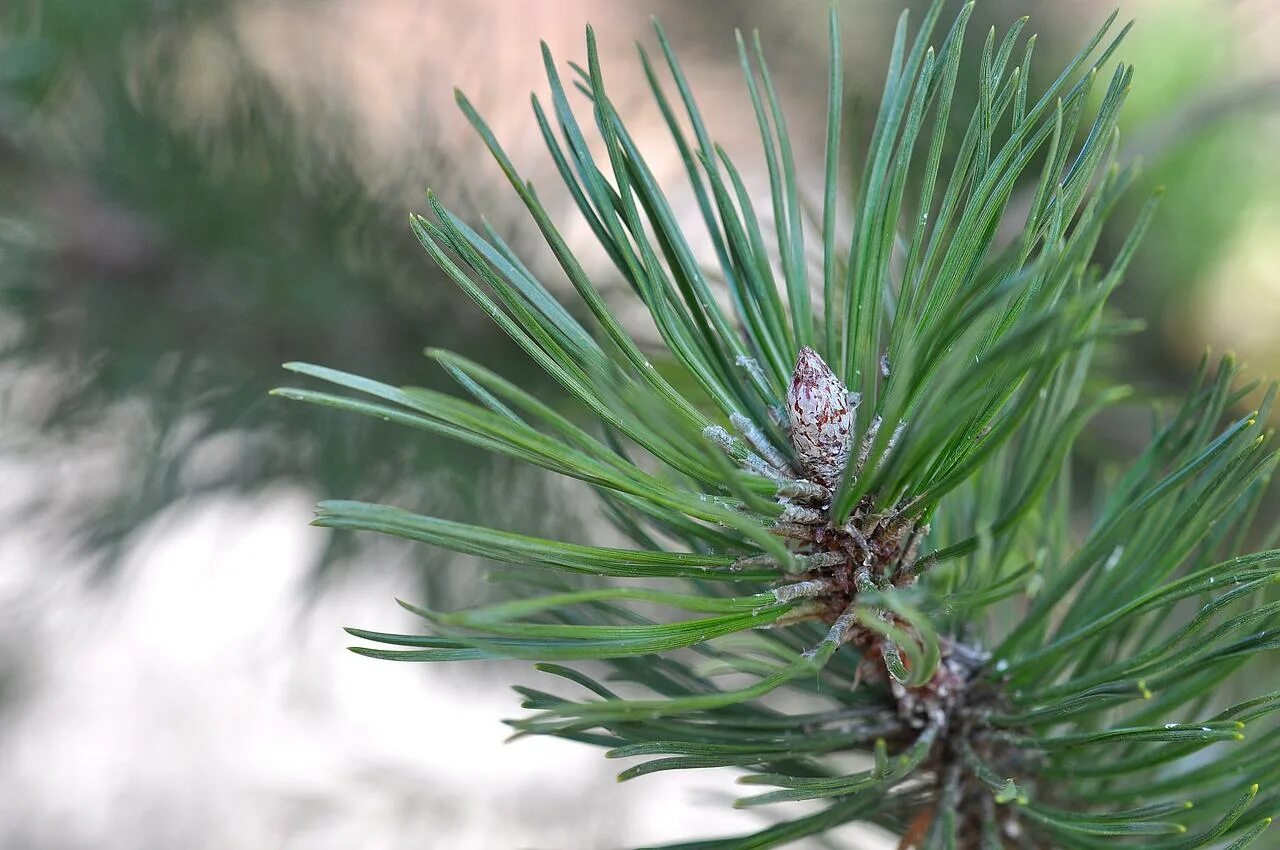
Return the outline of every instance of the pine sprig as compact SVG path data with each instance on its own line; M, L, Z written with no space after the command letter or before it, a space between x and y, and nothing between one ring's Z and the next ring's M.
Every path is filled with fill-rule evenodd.
M944 4L934 3L912 36L905 12L895 35L883 100L858 184L851 237L841 245L841 58L833 5L824 206L816 225L804 217L794 148L759 38L737 42L771 188L762 202L704 124L695 97L660 27L661 62L639 59L686 170L718 267L707 271L606 89L592 31L587 31L587 61L566 79L544 45L550 100L533 99L534 118L571 196L617 272L647 309L664 345L663 368L628 334L498 140L462 94L457 101L530 213L579 299L572 309L563 305L489 226L474 230L430 196L431 215L410 220L427 253L564 391L576 408L553 406L479 365L447 352L429 352L470 398L395 386L321 367L290 363L290 370L338 390L280 389L277 394L396 422L512 457L590 485L631 549L547 540L354 501L322 503L315 524L394 535L517 567L532 593L515 601L452 613L401 603L425 622L422 635L351 630L365 655L409 662L530 658L568 690L518 689L531 713L511 723L519 734L549 734L608 748L609 757L650 757L619 776L728 765L743 769L744 808L815 799L824 807L750 835L674 847L773 847L853 821L881 824L917 848L1245 847L1264 831L1280 804L1280 762L1273 731L1280 693L1248 693L1240 668L1280 645L1280 550L1239 553L1276 459L1264 430L1275 388L1255 412L1221 427L1247 393L1230 358L1202 371L1182 407L1160 422L1149 446L1098 498L1082 534L1069 473L1072 443L1096 412L1127 397L1127 389L1086 384L1096 344L1134 329L1103 311L1155 209L1147 203L1114 258L1096 257L1103 226L1134 177L1116 164L1117 120L1133 71L1121 63L1103 80L1120 41L1108 22L1044 91L1029 86L1034 36L1021 45L1024 20L984 40L974 110L958 139L951 132L970 3L932 47ZM833 754L863 753L867 766L851 772ZM762 698L782 689L794 695L785 710ZM1029 202L1012 210L1015 189L1029 183ZM557 575L595 577L586 589ZM589 672L555 662L595 661Z

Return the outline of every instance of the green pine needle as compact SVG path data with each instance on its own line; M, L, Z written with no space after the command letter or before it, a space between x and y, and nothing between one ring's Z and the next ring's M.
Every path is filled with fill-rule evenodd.
M762 145L770 193L757 198L702 120L696 97L660 27L660 61L639 59L685 169L717 266L705 269L607 89L590 29L585 64L562 68L543 46L550 99L533 98L534 121L581 215L658 330L663 350L647 351L631 338L501 144L461 93L457 101L533 218L577 297L563 304L490 227L472 228L430 195L430 213L409 222L431 258L564 392L552 403L462 357L430 350L462 395L398 387L314 365L286 367L328 389L279 389L276 394L410 426L532 464L589 485L630 547L604 547L533 537L356 501L323 502L314 524L393 535L516 567L533 594L478 609L446 613L401 603L423 621L418 635L350 629L363 655L410 662L530 658L565 691L518 688L530 713L512 723L518 734L549 734L609 748L608 757L651 757L618 777L728 765L743 770L742 783L772 789L737 800L744 808L816 799L822 807L745 836L672 847L772 848L855 821L881 825L917 848L1243 848L1261 836L1280 807L1279 694L1258 693L1264 654L1280 647L1280 551L1239 551L1276 462L1265 427L1276 389L1248 416L1235 412L1246 393L1233 360L1204 365L1183 405L1159 421L1149 446L1096 497L1083 527L1071 479L1072 444L1098 411L1127 399L1128 389L1089 381L1096 346L1135 329L1104 309L1156 208L1148 202L1113 256L1098 253L1104 225L1135 177L1116 163L1118 117L1132 78L1108 22L1045 89L1032 87L1025 19L985 39L971 93L960 72L971 3L946 27L937 1L914 30L902 14L866 159L857 172L852 234L842 245L837 224L850 180L842 168L842 63L836 6L832 4L822 215L806 217L786 117L759 37L738 37L739 56ZM952 105L971 94L976 108L967 119ZM583 670L548 662L593 661Z

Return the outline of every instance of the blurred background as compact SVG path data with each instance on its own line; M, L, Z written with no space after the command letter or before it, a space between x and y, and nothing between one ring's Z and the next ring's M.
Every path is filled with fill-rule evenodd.
M526 96L541 80L539 37L564 61L583 57L583 24L596 26L614 99L668 182L681 173L635 59L634 41L653 46L649 15L660 17L693 80L713 132L740 152L749 175L761 176L753 121L734 55L733 27L760 28L804 168L819 178L825 100L825 5L811 0L748 0L732 3L447 0L6 0L0 7L0 623L0 846L19 848L611 847L755 829L759 815L726 810L732 774L662 775L619 786L597 750L545 740L504 745L502 719L519 710L507 683L537 681L519 666L419 667L379 663L347 654L341 626L408 627L391 598L431 599L434 608L473 604L496 592L467 558L308 528L311 504L325 497L366 498L518 530L600 535L577 489L438 440L266 397L286 360L309 360L394 382L446 385L420 353L426 345L452 348L539 388L536 371L430 264L407 230L406 212L424 209L427 186L469 221L484 215L553 287L567 288L491 161L453 104L452 86L462 87L539 190L607 293L620 295L544 154ZM1163 184L1167 197L1115 306L1150 323L1106 365L1155 394L1183 387L1205 347L1236 351L1255 376L1280 375L1280 15L1275 0L1126 0L1120 15L1138 20L1119 57L1138 66L1124 126L1123 156L1144 162L1143 190ZM1040 86L1110 13L1112 0L983 0L969 36L1030 14ZM898 0L844 0L847 133L865 139L878 101ZM1122 456L1146 438L1144 416L1104 418L1084 445L1096 457ZM1103 244L1117 246L1145 192L1139 189Z

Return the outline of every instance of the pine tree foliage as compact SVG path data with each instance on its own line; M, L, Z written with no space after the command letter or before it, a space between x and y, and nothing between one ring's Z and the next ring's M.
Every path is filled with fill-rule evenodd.
M287 367L330 388L278 390L279 395L372 416L473 445L582 481L632 544L614 549L534 537L363 503L322 503L316 525L386 533L517 567L527 592L514 601L449 613L404 604L426 624L420 635L350 629L365 656L403 661L528 659L560 682L546 691L517 687L531 713L511 723L519 734L548 734L607 748L607 757L646 757L619 777L728 765L742 769L740 807L774 807L775 824L751 835L674 845L686 848L771 848L851 822L878 823L917 848L1245 848L1280 809L1280 750L1273 730L1280 694L1243 668L1280 644L1280 549L1239 554L1275 459L1263 430L1275 389L1264 392L1261 410L1226 423L1249 393L1230 359L1204 367L1183 405L1155 416L1150 446L1088 499L1071 487L1072 443L1094 414L1128 392L1087 379L1095 348L1132 327L1103 311L1155 207L1148 203L1114 257L1099 258L1100 229L1134 176L1116 165L1117 118L1133 69L1110 62L1122 37L1105 26L1043 90L1029 84L1034 45L1019 22L1001 37L988 33L977 65L977 108L969 119L952 112L970 3L948 27L937 2L913 33L902 15L865 166L853 178L841 170L841 42L833 7L824 206L814 222L805 209L786 123L760 43L738 42L746 84L759 124L771 194L757 198L699 118L698 104L660 27L660 56L639 56L687 171L719 267L704 268L606 90L590 29L586 65L563 68L543 48L551 99L533 98L534 119L587 224L654 320L671 362L655 365L592 285L538 198L462 94L457 100L542 232L578 298L564 306L491 228L467 225L438 202L410 223L430 256L567 394L572 404L552 404L473 362L442 350L428 353L461 386L462 396L393 385L309 364ZM857 187L850 237L839 237L843 185ZM1010 209L1015 188L1030 181L1029 203ZM1015 237L1001 239L999 224L1017 215ZM800 816L780 803L818 801Z

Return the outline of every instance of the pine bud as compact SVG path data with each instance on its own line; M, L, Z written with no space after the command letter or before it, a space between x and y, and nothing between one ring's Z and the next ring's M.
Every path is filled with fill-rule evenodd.
M799 461L810 479L828 487L838 484L848 463L853 425L853 413L849 402L847 389L818 354L810 347L803 347L799 353L787 398L791 422L791 438Z

